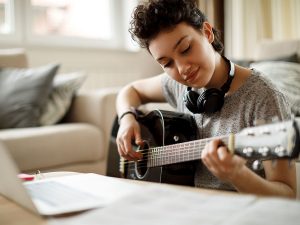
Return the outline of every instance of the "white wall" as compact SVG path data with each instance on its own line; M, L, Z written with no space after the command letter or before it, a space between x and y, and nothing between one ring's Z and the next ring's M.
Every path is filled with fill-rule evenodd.
M88 49L48 47L25 47L28 54L29 65L33 67L42 65L53 62L58 62L62 65L58 73L62 73L78 71L84 71L87 73L88 77L82 88L85 89L93 89L116 86L122 86L136 79L152 76L162 72L160 66L156 63L148 52L144 50L137 52L133 52L113 50ZM16 47L14 46L0 45L0 48L5 48Z

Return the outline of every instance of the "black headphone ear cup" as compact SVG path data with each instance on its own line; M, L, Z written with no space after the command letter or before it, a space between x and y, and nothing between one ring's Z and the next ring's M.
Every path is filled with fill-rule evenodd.
M212 88L210 89L208 89L201 94L198 99L197 104L198 111L201 113L205 112L208 113L213 113L219 111L222 107L224 103L224 92L219 90L220 89Z
M193 113L198 113L197 100L199 96L200 95L196 92L191 90L189 91L187 91L185 95L185 104L188 109Z

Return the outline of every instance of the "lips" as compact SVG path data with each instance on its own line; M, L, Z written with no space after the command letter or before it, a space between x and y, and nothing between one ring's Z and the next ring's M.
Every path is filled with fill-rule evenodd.
M198 73L198 71L199 69L196 70L188 74L184 80L189 83L191 83L196 77Z

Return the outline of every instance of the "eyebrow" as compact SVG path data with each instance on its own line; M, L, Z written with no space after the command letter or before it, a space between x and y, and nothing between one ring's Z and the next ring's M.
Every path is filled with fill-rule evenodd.
M188 35L184 35L186 36L181 37L176 43L173 48L174 51L177 47L184 39L188 37ZM167 58L163 56L157 59L155 60L159 61L165 58Z

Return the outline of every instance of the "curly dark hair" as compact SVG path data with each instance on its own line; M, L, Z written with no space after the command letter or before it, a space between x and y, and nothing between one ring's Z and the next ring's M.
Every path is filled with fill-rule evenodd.
M173 27L182 22L185 22L193 27L198 30L202 28L203 22L208 21L206 17L197 6L196 1L194 0L149 0L149 1L142 3L136 7L133 13L132 18L130 25L129 31L133 40L137 42L142 48L146 48L149 52L149 45L150 41L154 39L162 30L169 29ZM219 31L213 28L214 38L212 45L215 50L221 54L223 50L223 44L222 44Z

